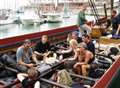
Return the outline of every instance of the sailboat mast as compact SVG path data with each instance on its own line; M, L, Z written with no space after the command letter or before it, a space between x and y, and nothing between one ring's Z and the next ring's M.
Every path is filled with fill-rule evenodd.
M107 14L106 3L104 3L104 10L105 16L107 19Z
M114 0L111 0L111 12L112 12L114 5ZM112 13L111 16L112 18Z

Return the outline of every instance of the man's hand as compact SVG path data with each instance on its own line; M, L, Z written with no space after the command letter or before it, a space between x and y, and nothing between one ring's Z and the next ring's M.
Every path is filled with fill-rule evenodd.
M75 68L78 66L83 65L83 63L78 62L72 67Z
M62 59L64 60L61 60L61 62L65 62L69 60L66 59Z
M118 35L120 30L120 26L119 26L116 32L116 35Z
M30 67L28 68L33 67L36 65L31 63L26 65L28 66L26 67Z
M45 53L44 52L43 56L47 57L51 52L52 51L49 51Z

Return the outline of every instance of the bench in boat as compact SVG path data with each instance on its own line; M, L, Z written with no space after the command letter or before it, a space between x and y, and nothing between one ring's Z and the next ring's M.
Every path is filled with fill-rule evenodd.
M120 44L120 39L110 39L106 37L100 37L99 42L102 44Z

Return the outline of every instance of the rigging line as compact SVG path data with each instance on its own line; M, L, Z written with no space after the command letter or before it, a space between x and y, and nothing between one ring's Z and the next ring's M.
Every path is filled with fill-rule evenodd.
M92 2L92 0L90 0L92 6L96 16L97 20L97 22L96 23L100 25L100 29L101 27L100 23L101 25L101 22L99 22L99 15L97 14L98 12L96 8L95 9L95 4L96 3Z
M90 6L94 16L96 23L97 21L97 19L94 11L89 0L88 0L89 6Z
M99 18L98 11L96 7L97 7L95 4L95 2L93 2L93 5L96 12L97 17ZM92 1L93 0L91 0L91 1Z
M95 7L92 1L93 0L90 0L91 5L94 11L95 15L97 19L97 24L98 22L98 18L97 13L94 7Z
M92 2L89 0L88 0L91 7L92 11L94 14L95 19L97 24L98 24L98 20L95 10L94 10Z
M92 8L93 12L96 17L96 22L98 22L98 18L95 10L91 0L89 0L91 8Z
M100 16L98 15L98 11L96 7L95 2L92 3L95 10L96 14L98 21L97 19L98 23L97 21L98 25L99 23L100 29L102 28L101 23L99 20ZM93 1L91 0L90 0L91 2Z
M93 4L92 0L90 0L91 7L92 7L96 17L96 24L99 25L100 29L99 28L100 32L102 33L102 31L100 30L102 27L101 24L101 22L99 22L99 18L97 13L96 10L98 9L95 9L95 4Z

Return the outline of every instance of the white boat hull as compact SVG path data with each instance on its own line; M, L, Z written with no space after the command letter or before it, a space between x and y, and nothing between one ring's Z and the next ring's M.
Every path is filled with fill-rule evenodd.
M47 16L47 21L50 22L61 22L62 21L62 17L60 13L50 13L46 14L42 14L43 16Z
M46 20L42 19L44 20L40 19L21 19L22 24L25 25L34 25L42 23Z
M8 20L0 20L0 25L6 25L14 23L14 20L10 19L6 19Z
M34 20L32 19L21 19L22 24L27 25L33 25L34 24Z

